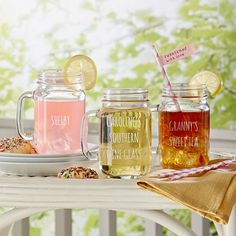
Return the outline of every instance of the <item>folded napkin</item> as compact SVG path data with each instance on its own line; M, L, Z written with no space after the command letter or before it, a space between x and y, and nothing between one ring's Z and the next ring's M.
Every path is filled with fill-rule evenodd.
M157 177L157 171L144 178L138 180L137 184L142 187L153 192L164 195L172 200L185 206L205 217L209 219L217 222L223 224L227 224L229 219L230 214L233 207L236 202L236 170L235 165L232 165L231 168L212 170L201 175L197 177L187 177L179 180L173 181L169 181L161 179Z

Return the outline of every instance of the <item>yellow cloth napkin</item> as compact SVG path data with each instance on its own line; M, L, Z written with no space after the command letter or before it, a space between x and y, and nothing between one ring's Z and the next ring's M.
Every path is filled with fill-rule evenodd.
M209 219L217 222L223 224L227 224L229 219L232 208L236 202L236 172L235 167L230 170L226 169L222 169L214 170L208 172L198 177L186 177L186 178L174 181L168 181L162 180L156 177L152 174L148 177L138 180L137 184L142 187L146 189L156 193L161 194L169 198L178 203L182 204L187 207L197 212L203 216Z

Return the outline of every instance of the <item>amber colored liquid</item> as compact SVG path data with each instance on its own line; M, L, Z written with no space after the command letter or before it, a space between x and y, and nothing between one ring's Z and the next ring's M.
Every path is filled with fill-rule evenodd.
M208 156L209 146L210 115L208 111L200 111L192 112L178 111L174 112L164 111L159 111L159 144L158 151L160 155L160 161L163 168L170 168L175 169L188 168L202 166L207 164L209 160Z
M99 160L101 170L109 176L119 178L135 178L147 174L150 170L152 162L151 143L151 114L148 108L117 109L109 108L103 108L101 112L100 131Z

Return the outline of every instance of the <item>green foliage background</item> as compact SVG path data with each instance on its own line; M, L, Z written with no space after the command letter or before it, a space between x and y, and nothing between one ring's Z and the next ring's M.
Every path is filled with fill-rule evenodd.
M99 76L97 84L93 90L87 93L87 109L98 106L104 88L113 87L144 87L149 89L151 104L159 103L162 89L162 77L153 57L150 45L155 42L158 46L161 54L194 41L198 47L198 53L192 57L168 66L167 70L171 81L188 81L193 75L202 70L211 70L219 74L224 82L224 88L217 98L209 98L211 109L211 124L213 128L236 129L236 108L235 104L236 96L236 1L224 0L211 0L207 1L193 0L182 1L178 11L178 17L174 19L157 15L150 9L145 9L134 12L128 17L120 15L115 10L104 14L103 9L108 0L82 0L79 11L84 11L91 15L90 23L85 26L82 32L72 39L67 37L66 30L70 26L84 24L77 19L57 22L52 28L42 33L41 38L46 42L49 53L44 59L45 63L40 66L61 67L65 58L76 53L83 53L92 57L98 66ZM53 8L59 8L64 14L69 15L65 6L67 2L66 0L36 0L34 8L28 13L18 19L18 23L12 26L6 22L0 24L0 118L14 117L17 99L22 92L32 87L36 80L38 72L41 68L36 66L28 61L28 45L23 37L16 37L14 33L16 29L22 27L32 20L33 15L40 14L44 15ZM115 27L126 30L124 34L117 33L117 37L113 40L96 45L90 43L97 40L93 37L89 38L89 33L97 30L103 21ZM141 236L144 230L141 220L135 217L126 215L118 212L118 220L122 222L125 227L118 229L118 235L122 236L134 233ZM94 212L89 215L83 229L84 235L90 235L92 229L98 227L98 215ZM171 214L181 219L185 224L190 225L189 213L172 211ZM31 235L43 235L39 226L33 224ZM47 213L42 215L36 215L32 221L39 221L47 217ZM23 73L26 69L29 82L24 82ZM31 103L26 103L25 110L32 111ZM105 51L104 55L99 54L101 49ZM157 1L156 7L163 1ZM169 21L173 27L168 28ZM216 234L213 228L211 234ZM1 4L5 4L3 0L0 0ZM60 34L64 30L65 35Z
M44 58L46 66L57 67L62 66L65 58L76 53L85 53L94 58L98 66L99 78L96 87L87 93L88 100L87 109L91 108L91 103L98 107L104 87L147 87L150 92L151 103L156 105L160 100L162 85L162 77L153 57L150 45L156 42L161 54L194 41L198 47L198 53L192 57L168 66L167 70L171 81L188 81L193 75L202 70L211 70L219 74L224 81L224 88L220 95L213 99L209 99L212 114L211 119L212 128L236 129L236 109L234 105L236 96L236 20L236 2L228 0L212 0L208 1L192 0L183 1L178 10L178 17L174 19L157 15L150 9L137 10L128 17L120 15L115 11L111 11L104 14L103 9L108 0L82 0L80 6L80 11L84 11L91 16L90 23L85 26L82 32L72 39L65 36L69 26L83 24L76 19L55 23L51 29L44 32L39 36L47 42L48 51L53 54ZM0 117L14 117L17 98L23 91L32 86L37 78L37 74L40 68L35 66L27 61L27 42L22 38L14 37L14 28L6 23L0 24ZM29 22L34 14L47 13L53 8L59 8L66 14L70 14L64 6L65 1L47 0L37 0L33 10L19 19L19 24L14 27L22 27ZM105 42L99 45L91 46L91 42L96 41L93 37L89 37L89 32L95 32L103 22L126 31L123 35L118 32L116 38L110 42ZM14 82L20 79L21 73L25 67L28 72L28 85ZM102 48L106 52L102 57L99 53ZM27 102L26 109L32 109L31 104ZM64 30L64 36L57 36ZM168 22L173 26L169 28Z

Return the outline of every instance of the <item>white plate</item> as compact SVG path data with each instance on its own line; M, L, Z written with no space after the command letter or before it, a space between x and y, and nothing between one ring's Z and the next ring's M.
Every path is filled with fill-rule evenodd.
M80 161L72 163L68 162L64 162L46 163L20 163L0 162L0 172L2 172L8 174L18 175L31 176L56 176L61 169L71 166L75 165L78 166L91 167L96 165L98 163L95 161Z
M56 158L66 156L71 156L80 155L83 153L81 152L76 153L62 154L28 154L14 153L0 152L0 156L10 157L14 157L19 158L24 157L43 158Z
M85 160L87 159L85 158L81 150L81 152L76 153L62 154L26 154L8 153L0 152L0 162L7 162L26 163L45 163L54 162L52 163L58 162L62 162L81 161ZM88 144L89 148L89 150L95 150L96 148L97 147L93 144Z
M21 154L21 156L11 155L6 155L0 154L0 162L7 162L26 163L49 163L54 162L52 163L59 162L66 162L86 160L82 153L78 153L75 155L59 155L51 157L50 155L39 155Z

